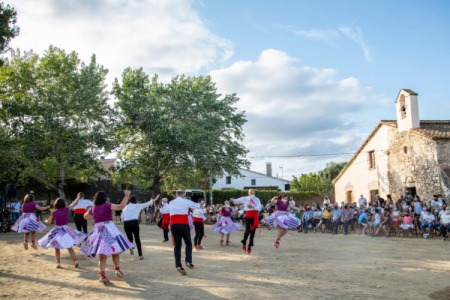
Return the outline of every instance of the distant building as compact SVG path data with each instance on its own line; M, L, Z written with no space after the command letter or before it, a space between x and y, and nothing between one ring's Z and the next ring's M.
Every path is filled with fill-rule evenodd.
M419 120L418 94L410 90L401 89L395 103L397 114L397 120L381 121L373 131L334 181L337 202L345 201L349 203L357 201L361 194L371 202L378 193L383 199L390 193L394 201L408 191L412 196L419 195L422 200L431 200L434 194L442 194L446 200L450 200L450 120Z
M99 175L98 181L99 180L112 180L112 172L108 170L110 170L111 167L114 167L115 163L115 159L106 159L103 157L101 157L100 160L101 164L102 163L105 170L109 171L109 172L109 176Z
M271 164L267 162L267 167L266 174L256 172L249 170L243 169L239 169L243 177L234 177L227 175L221 178L213 185L213 189L219 190L240 189L248 189L269 190L273 190L288 191L290 188L290 182L286 180L272 176Z

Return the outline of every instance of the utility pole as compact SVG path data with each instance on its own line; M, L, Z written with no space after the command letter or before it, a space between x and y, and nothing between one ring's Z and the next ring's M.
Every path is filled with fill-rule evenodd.
M280 170L281 168L282 174L281 178L283 179L283 165L279 165Z
M210 190L209 188L210 192L210 204L211 206L213 205L213 201L212 186L212 178L210 175Z

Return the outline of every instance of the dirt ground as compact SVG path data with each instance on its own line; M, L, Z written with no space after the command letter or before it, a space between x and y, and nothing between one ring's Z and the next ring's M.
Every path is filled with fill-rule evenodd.
M88 259L76 249L80 268L73 268L69 253L62 252L62 269L55 269L54 250L22 250L23 234L9 233L0 235L0 298L98 299L102 298L123 299L326 299L450 299L450 268L449 243L436 238L429 240L421 238L378 238L364 237L354 234L348 236L313 233L304 234L291 231L282 239L280 248L276 250L273 246L275 230L262 229L262 233L255 236L255 246L251 255L243 254L240 242L244 228L231 235L232 246L219 247L219 235L213 232L208 225L205 229L207 237L202 244L206 250L193 252L193 261L197 269L188 271L188 276L180 276L175 270L172 243L162 244L162 231L156 227L143 224L140 229L145 260L139 261L136 252L133 257L127 252L121 255L121 268L126 278L120 279L114 276L112 260L108 260L106 273L112 284L104 285L98 282L97 260ZM52 225L38 235L38 239L49 230ZM123 230L123 225L118 223L119 228Z

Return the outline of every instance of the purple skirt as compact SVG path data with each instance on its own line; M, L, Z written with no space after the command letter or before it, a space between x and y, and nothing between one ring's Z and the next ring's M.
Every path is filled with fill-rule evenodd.
M240 226L241 228L241 224L235 224L230 217L225 217L221 216L217 222L212 226L212 230L213 230L218 233L229 234L234 233Z
M281 228L288 229L293 229L299 227L301 224L301 220L295 217L294 215L284 211L278 211L266 218L261 221L262 223L267 224L271 227L275 227L280 226Z
M73 247L83 242L87 235L87 234L81 232L76 230L71 229L67 224L62 226L56 226L43 237L38 241L39 246L45 249L51 248L62 249L68 249Z
M134 246L128 239L117 227L112 221L102 222L96 223L94 228L85 241L80 250L80 252L84 253L88 258L94 258L98 255L102 254L108 256L118 254L123 252L128 249L133 249Z
M14 224L11 229L11 230L16 231L19 233L25 233L37 231L41 231L47 227L41 222L39 220L34 214L35 213L23 213L20 217Z

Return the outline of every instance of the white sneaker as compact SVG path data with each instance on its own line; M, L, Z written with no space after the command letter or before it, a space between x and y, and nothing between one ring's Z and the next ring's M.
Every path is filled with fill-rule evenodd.
M423 236L426 240L428 238L429 234L424 234Z
M364 233L362 233L361 236L366 236L366 234Z

